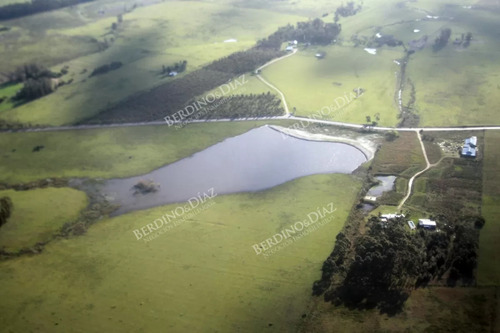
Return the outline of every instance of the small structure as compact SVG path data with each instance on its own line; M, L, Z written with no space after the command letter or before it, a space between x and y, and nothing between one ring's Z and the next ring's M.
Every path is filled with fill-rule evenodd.
M377 199L377 197L373 196L365 196L363 199L364 202L373 203L375 203Z
M408 223L409 226L411 230L415 230L416 228L416 227L413 221L409 220Z
M173 72L169 72L168 76L173 77L178 75L179 74L175 71L171 71Z
M475 158L477 155L477 138L476 136L472 136L472 137L465 139L464 144L461 151L461 156Z
M382 214L381 216L380 214L381 220L384 219L387 221L396 219L397 218L403 218L406 216L403 214Z
M377 49L373 48L364 48L364 50L370 54L375 55L377 54Z
M436 222L429 219L419 219L418 223L419 227L421 227L425 229L431 230L435 230L437 226Z

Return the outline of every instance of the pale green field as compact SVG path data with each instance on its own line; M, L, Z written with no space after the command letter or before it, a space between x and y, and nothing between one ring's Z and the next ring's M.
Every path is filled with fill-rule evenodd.
M67 41L94 38L100 41L116 39L106 51L85 56L66 62L61 62L52 69L57 72L65 65L69 66L69 73L62 78L65 82L73 78L73 83L59 88L55 93L7 112L2 112L1 117L10 121L27 122L34 124L53 125L71 124L94 115L105 108L137 92L147 90L166 82L172 78L162 78L160 74L162 65L170 65L182 60L188 60L188 73L224 56L249 48L255 44L258 39L265 37L281 26L303 20L303 17L276 13L260 10L235 7L212 3L175 1L169 1L145 7L140 7L129 13L123 15L123 22L113 35L110 31L111 23L117 20L115 16L90 18L98 8L90 10L87 5L36 15L32 18L25 18L19 29L22 36L35 27L42 29L47 38ZM94 68L113 61L120 61L125 65L118 70L92 78L87 78ZM56 59L59 53L65 54L70 51L60 52L63 46L54 41L50 49ZM39 45L34 43L24 46L31 54L37 54ZM224 43L225 39L237 39L236 43ZM22 55L22 50L16 50L16 55L25 61ZM14 39L12 43L18 46L22 41ZM73 17L75 21L71 24L65 21Z
M458 9L445 12L454 17L453 23L447 22L442 22L439 28L452 28L452 34L451 41L458 37L463 33L472 32L473 40L468 49L459 50L450 45L435 54L429 47L423 51L419 51L413 56L408 67L408 74L415 84L417 93L417 106L421 120L421 125L426 126L483 125L491 125L500 123L496 107L500 104L500 86L498 82L500 71L497 56L500 49L496 32L500 27L498 17L485 11L473 10ZM430 36L431 43L440 30L437 30L435 34Z
M5 331L25 331L36 330L56 332L79 330L90 332L142 331L147 332L257 332L269 329L280 332L293 332L303 313L308 313L312 283L319 278L321 265L332 249L336 235L342 227L360 184L348 175L319 175L299 179L264 192L217 197L214 205L190 221L173 228L148 243L136 239L132 231L151 222L176 206L166 206L133 213L100 222L92 226L84 236L52 242L41 255L15 259L0 263L0 290L2 295L0 324ZM308 213L332 201L337 209L332 215L334 219L317 230L296 241L267 259L254 253L252 245L262 241L294 223L305 219Z
M147 173L164 165L189 156L229 137L238 135L265 124L281 124L285 126L289 122L236 122L201 124L189 124L181 130L166 126L147 126L50 132L0 133L0 182L13 183L34 181L40 179L58 177L78 177L101 178L125 177ZM36 145L46 146L39 152L31 152Z
M11 108L15 105L10 100L10 98L16 95L17 91L21 89L22 88L22 84L15 84L9 85L11 84L7 85L2 85L0 89L0 98L2 98L6 97L6 99L1 103L0 104L0 112Z
M346 105L339 111L331 112L331 116L324 118L340 121L362 123L366 122L365 118L369 114L373 119L376 113L380 114L379 125L390 126L396 125L397 110L394 102L395 72L398 66L392 62L403 54L398 51L389 49L382 50L376 55L370 55L361 48L331 46L319 48L312 48L301 50L296 54L266 68L262 72L262 76L284 93L291 111L296 107L296 115L307 116L318 114L320 109L327 106L336 105L336 98L339 106ZM359 87L366 89L365 93L357 99L353 99L352 90ZM327 51L327 56L321 60L316 59L314 55L319 50ZM341 86L333 84L335 82L341 83Z
M500 156L498 148L500 141L500 133L493 131L486 132L485 140L483 176L483 196L482 213L487 222L480 233L478 271L477 276L478 284L483 285L496 285L500 284L500 266L497 264L500 260L498 241L500 236L500 225L498 218L500 211L500 179L499 174Z
M23 248L27 248L33 246L38 242L42 242L49 241L65 223L76 219L80 211L86 207L88 203L87 197L85 193L71 188L47 188L45 189L37 189L26 191L4 190L0 192L0 197L7 196L11 198L14 207L13 212L7 223L0 228L0 247L9 252L15 252Z

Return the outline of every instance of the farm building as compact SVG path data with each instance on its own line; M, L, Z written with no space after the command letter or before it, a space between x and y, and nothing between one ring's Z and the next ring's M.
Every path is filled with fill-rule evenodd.
M475 158L477 154L477 138L476 136L472 136L472 137L465 139L464 145L462 148L461 152L461 156L466 157L470 157Z
M384 218L388 220L391 220L402 217L404 218L406 216L403 214L383 214L379 217Z
M436 229L437 225L436 222L429 219L419 219L418 223L419 227L421 227L425 229L429 229L433 230Z

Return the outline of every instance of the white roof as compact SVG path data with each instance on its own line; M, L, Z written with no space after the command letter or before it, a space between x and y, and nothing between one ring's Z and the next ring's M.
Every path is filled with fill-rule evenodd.
M424 226L436 226L436 222L429 219L419 219L419 225Z
M392 219L400 217L405 217L405 215L404 214L398 215L400 214L383 214L382 213L381 218Z

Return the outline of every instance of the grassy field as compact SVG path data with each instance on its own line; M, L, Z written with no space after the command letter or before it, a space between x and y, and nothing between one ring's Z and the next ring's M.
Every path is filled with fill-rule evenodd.
M243 133L253 128L267 124L280 124L286 126L292 122L280 121L282 122L237 122L202 124L191 124L180 130L166 126L146 126L52 132L0 133L0 182L12 183L25 182L46 178L61 177L78 177L103 178L126 177L146 173L164 165L191 155L227 138ZM39 144L45 147L38 152L33 152L33 148Z
M147 243L135 238L133 230L144 226L176 206L167 206L136 212L100 222L92 226L84 236L53 242L40 255L14 259L0 263L1 316L0 325L7 331L28 331L37 329L42 331L65 332L78 328L87 332L117 331L222 332L293 331L303 314L309 312L308 305L313 281L318 278L322 262L331 250L336 235L343 225L361 183L347 175L320 175L302 178L264 192L216 197L213 206L198 215ZM299 239L267 259L255 253L251 246L268 238L297 221L304 220L309 212L317 210L330 202L337 208L333 220Z
M42 14L10 23L17 28L8 32L13 47L0 56L13 60L3 64L8 67L0 70L6 71L31 59L27 56L50 51L50 64L57 63L53 70L58 71L64 66L69 66L69 73L61 78L66 81L73 80L71 84L60 87L55 93L12 110L0 113L1 118L13 121L55 125L70 124L89 117L127 97L141 91L147 90L173 79L160 76L162 65L168 66L182 60L188 60L187 73L229 54L249 48L259 39L269 35L280 26L305 19L299 16L287 15L269 11L236 7L213 3L174 1L169 1L138 8L123 15L123 21L115 31L111 31L111 25L123 10L123 3L116 15L108 15L117 4L111 5L102 16L95 14L108 3L93 3ZM108 43L110 47L104 51L91 54L83 50L77 55L69 56L71 51L63 48L72 45L68 41L85 39ZM88 78L90 72L96 67L113 61L120 61L124 64L120 69L97 77ZM25 47L29 55L24 57L21 40L35 29L44 35L39 44L29 42ZM65 62L57 57L63 57L74 60ZM47 63L41 55L36 61ZM233 38L238 42L223 42Z
M496 107L500 101L500 87L498 83L500 68L497 61L496 55L500 51L497 32L500 28L498 18L495 14L480 10L467 10L460 7L450 7L441 14L454 17L454 21L436 21L428 32L431 42L442 28L452 28L452 36L449 45L438 53L433 52L430 46L412 56L408 70L408 75L415 84L417 100L416 105L423 126L441 126L495 124L500 124L500 119L495 111ZM461 33L473 32L473 40L468 49L461 49L454 47L451 42L456 38L460 38Z
M349 310L343 307L334 307L330 304L319 300L315 302L315 311L303 322L301 332L313 332L317 333L328 332L371 332L376 333L389 332L489 332L492 328L491 319L495 314L495 289L453 288L446 288L438 287L434 288L420 289L413 291L402 313L393 316L381 315L375 310L362 311L354 310Z
M10 100L10 98L16 95L17 91L21 89L22 88L22 84L3 84L1 85L0 86L0 98L4 98L4 101L0 103L0 112L10 109L14 107L14 103Z
M400 132L398 138L393 141L384 143L380 150L378 152L372 164L372 171L374 175L380 174L387 175L399 175L408 178L412 176L418 171L422 170L425 166L425 162L421 147L416 134L408 132Z
M6 224L1 227L0 234L0 247L9 252L16 252L21 249L30 247L39 242L49 241L53 236L64 224L76 218L81 210L85 208L88 203L88 201L85 193L71 188L47 188L24 191L4 190L0 192L0 197L7 196L11 198L14 207L12 215Z
M330 116L325 118L339 121L359 123L366 123L366 115L374 119L376 114L380 115L379 125L394 126L397 122L397 110L393 102L395 81L394 74L397 67L392 60L401 57L402 53L391 49L384 50L375 56L369 54L361 48L355 48L348 46L329 46L320 48L313 47L300 51L295 55L277 63L263 70L262 76L278 88L284 93L291 112L296 108L296 115L307 116L318 114L320 109L326 106L337 105L341 107L346 104L340 111L331 112ZM357 99L353 99L353 90L359 87L367 91ZM319 50L327 53L326 57L321 60L316 59L315 55Z
M498 173L500 162L500 154L498 149L498 145L500 141L500 133L492 131L486 133L485 140L483 178L483 196L482 213L487 222L480 233L479 252L479 260L477 276L478 276L478 284L485 285L500 285L500 268L498 264L500 259L498 242L500 235L500 224L497 219L500 214L500 178Z

